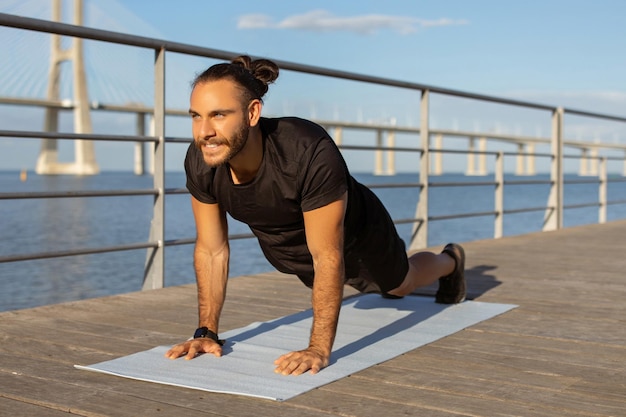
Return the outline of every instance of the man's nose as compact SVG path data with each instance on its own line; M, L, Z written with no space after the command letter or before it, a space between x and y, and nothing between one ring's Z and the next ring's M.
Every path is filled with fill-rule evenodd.
M215 136L216 134L215 130L212 124L209 120L204 120L201 124L199 134L200 138L210 138Z

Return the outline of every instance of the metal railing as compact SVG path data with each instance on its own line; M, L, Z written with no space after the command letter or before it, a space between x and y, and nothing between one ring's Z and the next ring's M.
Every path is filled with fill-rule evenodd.
M598 205L598 222L606 222L606 207L612 204L626 204L626 200L607 200L607 184L611 181L625 181L624 178L607 178L607 160L624 161L623 157L599 156L598 179L580 179L576 182L598 182L598 201L564 206L563 197L564 176L563 159L582 157L563 154L563 146L588 147L588 143L570 143L563 138L563 117L565 113L626 124L626 117L603 114L448 89L415 83L275 60L278 65L284 70L411 90L420 91L420 128L416 129L391 126L375 126L336 122L319 122L328 128L371 130L376 133L376 146L339 145L341 149L374 152L413 152L419 160L419 179L418 183L386 184L385 187L410 187L419 189L419 196L414 218L394 219L397 224L413 224L413 230L410 249L419 249L428 246L428 224L432 221L483 216L494 216L494 238L502 237L503 215L531 211L545 211L543 230L555 230L563 227L563 209ZM188 138L165 137L165 114L180 114L165 108L165 64L167 52L228 60L240 54L185 44L100 30L0 13L0 25L14 28L89 39L154 50L155 100L152 108L126 108L122 106L98 105L101 110L133 111L154 116L154 136L74 134L34 131L14 131L0 130L0 137L41 138L76 140L141 142L153 144L154 183L151 189L127 190L18 193L0 193L0 200L147 195L153 195L153 211L149 241L84 249L17 255L0 257L0 263L138 249L148 249L142 289L159 288L164 285L164 251L166 246L192 244L195 239L189 238L165 241L164 211L165 195L187 193L185 189L165 189L165 143L188 143ZM430 146L431 138L436 135L463 136L461 132L429 129L431 94L438 94L549 112L552 124L549 153L533 153L448 150ZM429 214L428 204L430 187L465 186L494 186L495 210L436 216ZM494 181L480 181L456 183L430 182L429 175L431 168L431 154L436 157L444 153L462 153L494 158ZM551 167L549 180L526 180L504 181L504 156L549 157ZM546 206L504 210L503 187L523 184L549 184L550 192ZM381 132L419 134L418 147L381 146ZM12 104L67 107L63 104L31 99L13 99ZM474 133L467 134L468 138L482 136L503 140L524 141L523 137ZM595 147L626 150L626 146L596 144ZM229 235L233 239L250 238L249 234Z

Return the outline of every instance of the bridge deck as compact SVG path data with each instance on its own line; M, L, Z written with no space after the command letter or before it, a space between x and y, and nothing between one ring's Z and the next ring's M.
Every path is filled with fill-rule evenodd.
M626 220L603 225L595 225L466 244L470 295L482 301L519 304L519 308L389 361L282 403L176 388L76 370L72 364L90 364L166 344L172 344L188 337L196 322L195 288L191 285L0 313L0 414L8 416L62 416L68 412L84 416L318 416L377 416L417 415L440 416L623 416L626 405L626 292L624 244L626 240ZM290 314L309 307L309 291L295 279L277 273L232 279L221 325L223 330L244 326L249 323Z

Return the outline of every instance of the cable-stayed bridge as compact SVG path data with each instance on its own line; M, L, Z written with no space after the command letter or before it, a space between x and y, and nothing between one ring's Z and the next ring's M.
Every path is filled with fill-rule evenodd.
M71 109L73 113L73 133L92 133L91 109L103 103L148 107L152 105L154 82L152 72L143 70L151 65L151 54L109 43L86 41L82 39L0 27L0 33L5 45L0 51L0 60L3 64L0 73L0 96L8 103L43 105L45 109L43 130L47 132L58 132L60 112ZM132 27L149 36L159 36L158 32L128 11L115 0L65 0L0 0L0 11L13 14L89 27L102 27L124 33L126 27ZM43 139L35 170L40 174L68 174L89 175L99 173L93 142L85 140L76 140L74 144L74 162L59 162L57 139ZM137 146L138 157L135 171L140 174L143 170L143 151ZM52 102L60 103L56 106L45 105Z

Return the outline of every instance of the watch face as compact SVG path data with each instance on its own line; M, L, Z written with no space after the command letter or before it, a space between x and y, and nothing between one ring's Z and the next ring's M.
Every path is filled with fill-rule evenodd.
M206 327L201 327L196 330L193 337L196 338L206 337L206 336L208 332L208 328Z

